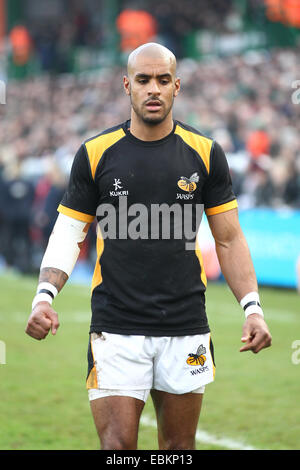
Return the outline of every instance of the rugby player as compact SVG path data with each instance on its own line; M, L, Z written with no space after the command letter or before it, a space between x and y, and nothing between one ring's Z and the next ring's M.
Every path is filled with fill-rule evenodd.
M89 226L98 217L97 258L92 284L92 316L89 334L87 386L92 413L102 449L137 449L139 419L150 392L157 415L159 449L195 449L195 437L205 386L214 380L215 368L212 338L205 310L206 277L196 236L193 240L194 250L187 249L187 238L183 229L181 238L171 225L184 229L184 220L174 216L169 218L169 236L164 236L160 230L151 237L153 227L140 227L142 236L129 236L129 224L146 225L147 217L134 219L136 205L146 208L149 214L153 208L164 204L168 207L191 208L193 226L197 227L197 211L204 207L215 242L222 273L245 314L241 340L244 344L239 350L256 353L271 345L271 338L260 304L256 276L247 244L239 224L237 205L224 152L218 143L187 125L173 118L173 103L180 90L180 80L176 75L176 58L170 50L156 43L147 43L133 51L129 56L127 74L123 79L124 90L130 99L131 115L129 120L83 142L74 159L68 187L58 208L59 214L42 261L37 291L26 329L27 334L38 340L45 338L50 331L55 335L59 326L58 316L52 307L52 301L61 290L72 272ZM114 210L119 220L105 218L103 207ZM105 224L113 221L114 236L104 236ZM127 210L126 215L122 209L125 197Z

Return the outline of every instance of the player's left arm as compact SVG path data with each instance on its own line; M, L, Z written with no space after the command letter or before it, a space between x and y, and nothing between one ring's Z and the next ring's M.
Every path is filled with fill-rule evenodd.
M228 211L208 216L208 220L212 234L214 238L218 258L222 272L229 286L239 303L250 293L258 293L258 289L257 280L249 249L247 242L240 226L237 209L233 209ZM253 313L249 314L246 319L243 326L243 334L241 340L245 344L240 350L241 352L250 350L255 353L270 346L272 338L267 325L264 319L261 309L257 306L257 311L262 313L255 313L255 306L252 306Z

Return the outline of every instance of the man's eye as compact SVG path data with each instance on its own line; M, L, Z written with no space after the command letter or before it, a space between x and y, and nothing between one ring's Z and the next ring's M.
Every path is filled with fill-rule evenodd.
M139 83L142 84L148 83L147 82L147 80L145 79L139 79Z

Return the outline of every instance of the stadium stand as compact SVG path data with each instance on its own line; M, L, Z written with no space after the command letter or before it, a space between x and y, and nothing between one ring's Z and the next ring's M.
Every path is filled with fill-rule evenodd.
M56 217L56 208L64 189L74 154L83 140L129 118L129 102L122 89L123 65L116 65L85 73L73 74L61 67L58 73L43 73L20 80L10 80L7 87L6 106L0 106L0 189L1 201L11 201L0 205L1 251L6 263L13 266L21 251L25 257L19 268L26 272L39 263L39 254L43 249ZM299 76L299 48L284 48L264 49L221 57L207 57L200 61L183 57L178 47L178 74L182 79L182 90L175 104L175 116L217 140L226 151L240 208L250 208L262 206L300 208L300 108L291 97L298 91L291 86ZM158 22L160 36L172 45L182 44L182 34L197 28L218 29L222 24L222 31L226 31L226 23L221 19L230 14L233 2L205 2L201 16L195 9L195 2L186 1L184 11L182 3L169 0L163 3L154 1L152 11ZM101 44L101 38L95 34L89 20L78 11L73 28L66 22L58 32L49 22L49 29L31 31L36 54L41 62L43 72L51 70L51 50L58 50L58 44ZM13 227L13 222L9 220L11 213L8 209L12 204L29 217L20 243L12 239L8 227ZM54 47L43 48L42 44L50 44ZM35 248L38 259L35 264Z

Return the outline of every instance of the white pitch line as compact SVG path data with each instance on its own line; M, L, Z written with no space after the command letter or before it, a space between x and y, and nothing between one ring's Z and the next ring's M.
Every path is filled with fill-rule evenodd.
M196 435L196 440L199 442L212 445L215 445L223 449L238 450L257 450L253 447L245 444L239 441L234 440L230 438L225 437L223 438L219 438L215 436L204 431L197 430ZM142 415L140 422L143 425L157 429L157 425L156 421L152 419L147 415Z

